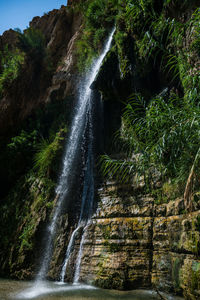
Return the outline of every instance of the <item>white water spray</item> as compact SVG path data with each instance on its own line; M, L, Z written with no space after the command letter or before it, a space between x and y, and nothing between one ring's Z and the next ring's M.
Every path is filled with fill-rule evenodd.
M83 245L88 225L88 221L91 217L92 213L94 195L94 191L93 160L93 135L92 112L92 92L90 87L94 80L97 75L103 60L111 47L112 39L115 31L115 27L111 33L105 45L103 52L99 58L94 62L90 72L87 78L86 83L84 87L81 91L80 96L84 101L85 105L88 105L88 114L89 116L87 121L89 126L88 147L87 155L86 170L84 180L83 192L82 199L81 210L78 225L72 234L68 245L63 266L61 272L60 278L61 282L64 282L65 272L72 253L75 240L76 234L81 227L84 227L83 233L77 258L75 272L74 283L77 283L79 279L80 268L82 255ZM64 186L60 186L59 189L62 190Z
M103 60L110 48L115 29L113 29L104 48L103 52L98 59L94 62L92 67L86 78L85 83L81 89L80 89L78 102L75 115L72 123L71 130L66 147L66 151L64 156L63 167L59 181L56 191L57 195L57 204L55 208L53 217L50 225L48 228L47 238L43 256L42 258L41 267L36 279L39 281L44 279L48 271L50 261L52 256L53 248L53 243L56 231L57 223L64 201L69 190L69 184L68 184L73 168L77 152L80 150L81 143L80 142L85 130L87 113L91 111L90 107L91 91L90 87L98 73ZM80 223L82 220L84 207L82 203L80 219ZM73 238L74 240L76 231L73 234ZM70 256L67 252L66 257ZM73 240L69 242L71 242L73 246ZM72 250L68 248L69 252ZM88 154L90 151L88 148Z
M61 272L60 277L60 282L64 282L64 279L67 265L69 260L71 256L72 250L74 243L76 235L76 234L80 228L80 226L78 226L73 232L70 239L67 249L64 262Z
M81 239L80 246L77 258L75 265L76 266L75 270L74 279L73 283L76 284L79 282L80 275L81 263L83 250L83 246L84 244L87 231L88 227L90 224L90 222L88 222L88 223L85 227L83 231L82 237Z

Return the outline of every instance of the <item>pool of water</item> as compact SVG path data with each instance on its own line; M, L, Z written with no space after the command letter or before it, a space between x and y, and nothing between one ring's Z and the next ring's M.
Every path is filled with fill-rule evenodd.
M77 284L77 285L66 284L62 284L54 282L39 282L41 283L19 281L9 280L0 280L0 300L26 300L30 299L47 300L113 300L117 299L124 300L157 300L161 299L156 292L149 290L140 290L128 291L124 292L111 290L105 290L93 287L93 286ZM184 298L182 298L164 294L164 297L169 300L180 300Z

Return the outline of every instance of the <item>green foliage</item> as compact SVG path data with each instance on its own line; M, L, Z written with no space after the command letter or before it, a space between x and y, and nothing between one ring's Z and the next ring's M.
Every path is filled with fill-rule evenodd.
M123 117L123 130L121 133L121 138L128 147L127 152L129 156L129 161L120 161L111 159L106 156L102 156L102 167L104 175L108 175L123 181L133 178L133 171L140 176L143 175L146 179L146 183L153 183L156 172L159 174L163 183L169 178L176 178L177 182L185 182L189 175L192 166L195 160L196 154L199 148L200 132L200 108L193 103L188 103L183 100L176 97L165 99L161 96L152 99L149 104L145 106L141 98L135 94L127 105ZM196 174L200 172L196 169Z
M78 70L82 72L85 68L90 66L92 62L92 60L96 58L98 54L94 49L94 47L88 44L88 42L90 38L90 32L87 32L85 31L83 36L82 39L77 42L77 47L78 65ZM97 41L95 39L95 45Z
M127 37L127 33L126 33L123 31L117 30L116 34L115 35L115 41L117 48L119 61L120 65L120 69L122 77L125 77L126 75L129 71L129 60L126 54L126 48L125 46Z
M167 8L175 9L179 8L181 10L186 9L192 5L193 4L195 4L195 0L164 0L164 7Z
M195 261L193 261L192 264L191 274L189 274L191 277L189 283L190 281L190 287L193 293L195 291L193 290L198 290L200 287L200 263Z
M183 263L180 258L175 258L172 264L172 277L174 284L174 285L176 292L180 291L181 290L180 283L180 272L182 264Z
M100 23L104 22L104 17L105 1L97 0L90 2L90 4L89 4L85 14L86 20L86 25L87 27L91 27L98 28L99 24L102 24Z
M93 40L94 46L95 48L99 46L99 43L102 43L104 40L104 38L106 34L106 29L104 28L101 28L97 29L94 35Z
M36 149L37 140L38 138L38 134L36 130L30 131L21 130L18 134L14 136L5 143L1 145L0 162L0 166L1 174L6 174L6 178L2 177L2 188L1 193L8 193L8 191L16 182L16 180L19 180L21 176L31 168L32 168L32 157Z
M89 0L84 3L80 4L84 13L84 24L81 39L77 43L78 69L83 72L85 68L89 67L93 59L99 55L98 50L100 50L104 41L105 37L112 26L113 26L118 7L118 0Z
M20 72L22 64L23 64L24 60L24 54L18 50L17 49L13 52L9 51L7 45L1 53L0 51L0 63L1 67L0 78L0 98L4 89L10 85L18 76Z
M125 12L123 17L126 23L127 30L134 31L139 37L142 31L143 32L145 27L148 23L150 19L156 15L153 5L153 1L151 0L142 1L144 0L133 1L131 0L126 0Z
M34 130L31 132L30 133L23 130L22 130L18 136L15 136L11 138L11 142L7 145L8 149L16 153L21 152L25 153L26 151L30 151L30 149L34 149L36 145L37 139L37 132L38 131Z
M160 188L151 189L151 194L154 198L155 203L158 204L168 203L168 202L176 199L181 195L183 195L184 188L184 184L179 182L176 178L175 179L164 182Z
M56 134L56 135L53 141L51 143L50 141L46 139L42 139L40 143L37 146L37 152L35 155L34 161L35 161L34 165L34 169L38 169L39 175L43 177L48 176L50 175L51 171L56 169L56 164L55 164L57 156L62 149L62 143L64 139L62 135L67 130L63 130Z
M19 224L24 224L26 214L30 212L30 204L32 200L32 196L30 192L30 188L32 181L30 182L31 175L29 173L26 177L22 177L17 181L12 186L6 199L2 199L1 204L1 212L0 225L2 229L0 235L1 246L1 250L4 250L6 254L8 249L10 249L13 245L13 233L16 239L16 228L18 228ZM19 240L21 244L21 240ZM29 178L29 180L26 179Z
M27 29L26 29L24 33L22 33L18 31L19 35L19 48L31 57L35 59L40 59L44 57L45 57L46 53L45 48L45 40L44 36L40 30L30 27Z
M21 234L19 238L21 242L21 246L20 247L19 252L21 252L25 249L27 249L28 250L32 248L32 242L31 240L32 236L32 232L34 228L34 224L27 224L24 229L22 234Z
M53 203L55 188L55 183L49 177L38 178L38 175L33 173L31 170L24 179L25 184L28 189L26 192L26 197L24 200L24 207L19 210L21 220L24 224L22 232L19 236L18 241L19 254L24 255L24 251L30 251L34 248L35 238L35 232L38 225L38 220L42 215L42 214L47 212L53 208ZM24 187L15 187L14 189L16 193L21 193L24 189Z
M136 170L135 164L131 161L125 160L121 160L113 159L106 155L102 155L100 159L100 168L103 175L104 176L114 177L117 181L121 181L125 182L129 181L131 177L135 174L135 168Z
M90 0L88 4L87 8L85 12L85 17L86 27L90 28L94 28L98 29L99 27L100 26L105 27L103 26L110 23L114 21L114 17L116 14L118 6L118 0L94 0L92 1Z

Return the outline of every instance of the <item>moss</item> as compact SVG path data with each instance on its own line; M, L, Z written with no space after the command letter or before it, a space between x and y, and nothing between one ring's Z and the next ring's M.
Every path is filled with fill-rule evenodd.
M195 221L194 224L195 230L196 230L200 232L200 216L197 216Z
M180 258L175 258L175 259L172 263L172 279L174 284L174 288L177 293L181 291L180 282L180 274L182 263L182 262Z
M109 251L112 253L119 252L121 249L121 245L117 243L109 243L108 248L109 246Z
M199 290L200 288L200 263L193 261L192 265L191 276L191 288L194 293L194 290Z
M124 288L125 282L123 277L121 273L120 275L120 272L114 272L111 274L109 274L105 277L99 278L95 280L94 284L102 288L107 289L112 289L123 290Z
M103 234L102 235L104 239L110 239L111 237L111 225L104 225L106 226L101 226L101 229Z
M186 232L186 236L185 234L182 235L180 240L179 243L179 249L183 248L192 253L195 255L199 255L200 251L200 237L199 232L195 231L195 229L193 225L192 228L190 231Z
M32 204L31 207L31 212L33 212L38 213L41 208L45 208L46 207L51 208L53 204L53 202L55 187L56 184L51 179L42 177L44 178L37 179L39 178L36 178L36 181L38 185L39 183L40 188L40 192L39 192L38 187L37 185L36 185L31 187L31 191L33 199L34 199Z
M26 226L24 228L22 233L19 237L19 238L21 242L20 249L19 248L19 253L21 253L25 250L29 250L32 249L33 245L33 244L31 240L33 235L34 227L35 227L33 223L32 224L26 224ZM33 220L31 221L33 222Z
M103 244L108 250L109 253L115 253L120 251L121 247L121 245L117 243L111 241L105 240L103 243Z
M100 254L98 263L97 264L97 277L99 278L104 275L106 268L106 266L108 259L107 253L103 250Z
M127 50L128 48L126 44L127 44L127 33L123 31L117 30L117 32L115 36L115 40L117 48L119 62L121 77L122 79L126 77L130 72L130 63L129 59L127 55L128 51Z

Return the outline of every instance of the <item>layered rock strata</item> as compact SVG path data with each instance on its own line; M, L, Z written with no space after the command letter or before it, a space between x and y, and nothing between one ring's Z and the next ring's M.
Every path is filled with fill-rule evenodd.
M182 199L172 201L167 204L158 205L154 205L154 200L150 195L142 196L138 190L133 193L127 192L124 188L120 191L111 186L99 192L100 200L97 212L94 216L87 231L84 243L81 268L80 279L84 281L93 283L104 288L129 289L154 286L162 290L179 293L183 293L187 299L198 299L200 291L199 287L200 271L200 259L199 255L200 235L200 222L198 206L196 211L188 214L184 211L184 204ZM78 249L78 242L75 248Z

